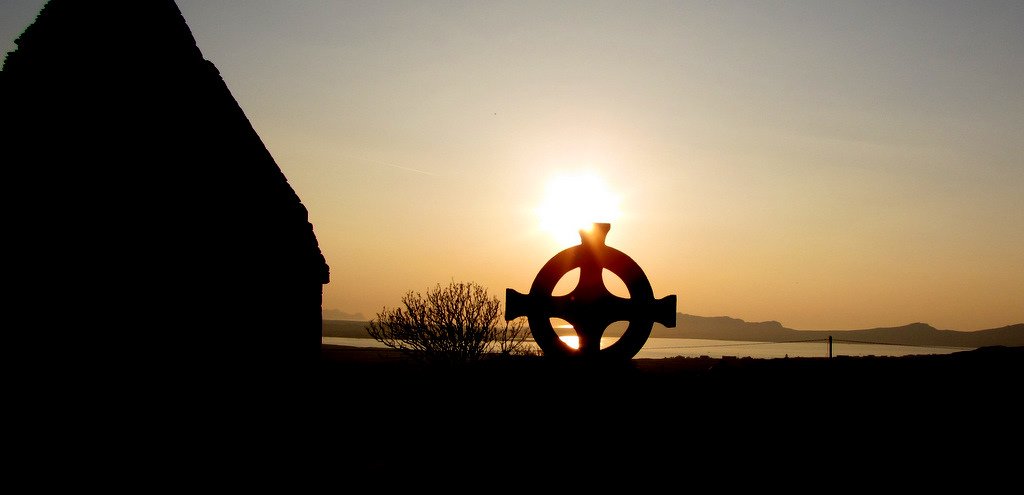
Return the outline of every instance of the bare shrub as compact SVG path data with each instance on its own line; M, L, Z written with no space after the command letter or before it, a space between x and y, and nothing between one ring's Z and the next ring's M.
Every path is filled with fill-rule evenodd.
M530 333L522 318L505 322L501 302L495 297L490 296L485 288L473 282L453 282L446 286L438 285L424 294L410 291L401 300L402 306L394 309L385 308L371 320L367 329L370 336L389 347L401 350L431 362L462 363L474 362L487 355L519 355L530 354L532 349L526 341Z

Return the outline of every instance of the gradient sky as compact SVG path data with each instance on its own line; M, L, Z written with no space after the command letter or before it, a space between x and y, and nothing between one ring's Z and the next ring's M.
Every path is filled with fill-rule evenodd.
M676 293L681 313L779 321L796 329L854 329L924 322L943 329L976 330L1024 321L1024 1L809 1L803 2L605 1L426 1L178 0L205 57L213 62L308 210L332 275L324 291L324 307L372 317L410 290L422 291L453 280L479 282L504 301L505 287L526 292L543 263L573 242L549 234L541 206L576 192L564 177L585 177L586 191L603 188L617 203L593 220L613 223L607 244L628 254L647 272L657 298ZM45 1L3 0L0 6L0 47L5 55Z

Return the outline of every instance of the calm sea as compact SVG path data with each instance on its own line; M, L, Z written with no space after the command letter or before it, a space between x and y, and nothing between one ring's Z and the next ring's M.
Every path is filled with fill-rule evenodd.
M799 357L828 357L828 342L794 342L783 343L664 338L650 338L635 358L695 357L706 356L719 359L724 356L766 358ZM899 356L929 354L945 354L972 349L955 347L930 347L853 343L833 341L832 348L832 356ZM384 348L384 345L371 338L322 337L322 343L374 348ZM602 347L614 343L615 339L603 339Z

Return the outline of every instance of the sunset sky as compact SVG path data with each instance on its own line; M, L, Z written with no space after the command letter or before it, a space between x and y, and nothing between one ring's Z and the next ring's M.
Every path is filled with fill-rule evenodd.
M177 0L205 58L212 61L305 205L332 273L324 289L324 307L371 317L409 292L453 281L478 281L503 300L506 287L526 292L544 262L579 240L572 226L555 233L568 206L590 203L588 221L611 221L607 243L631 256L645 271L657 297L677 294L679 312L703 316L729 316L750 321L776 320L795 329L856 329L924 322L941 329L974 330L1024 323L1024 1L836 1L777 2L637 1L437 1ZM0 49L7 54L45 0L4 0L0 5Z

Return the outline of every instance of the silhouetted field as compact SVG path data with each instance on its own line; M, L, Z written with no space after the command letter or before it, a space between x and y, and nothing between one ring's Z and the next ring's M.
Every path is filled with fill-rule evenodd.
M468 366L440 368L417 363L392 350L351 348L323 345L320 374L325 405L322 421L333 430L345 430L345 441L356 449L336 453L348 463L361 467L363 474L394 469L443 469L454 464L481 469L502 465L563 467L584 470L607 464L615 469L672 470L693 474L695 469L731 466L770 471L785 468L848 469L855 463L869 463L872 469L895 469L892 463L955 462L962 471L983 462L990 466L1010 465L1012 456L992 447L994 443L1020 446L1019 388L1024 372L1024 347L993 347L945 355L771 359L699 358L635 359L618 367L559 364L537 357L488 360Z

